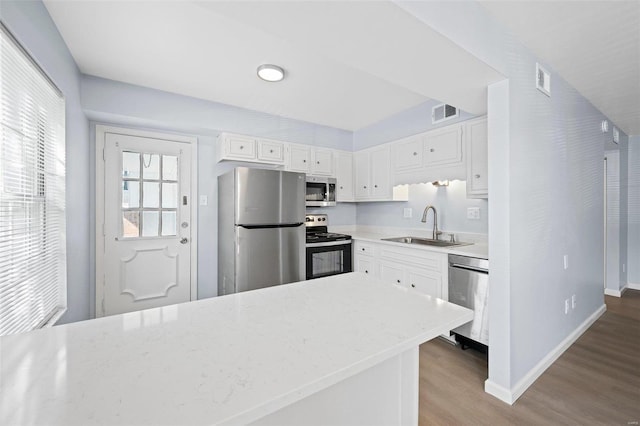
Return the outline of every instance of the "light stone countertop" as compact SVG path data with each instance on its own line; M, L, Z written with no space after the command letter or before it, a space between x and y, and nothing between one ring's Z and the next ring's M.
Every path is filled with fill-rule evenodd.
M0 424L96 425L153 424L234 424L250 422L319 391L435 337L472 319L471 310L395 286L382 283L361 273L349 273L325 278L81 322L0 338Z
M382 238L402 237L409 236L428 238L432 238L431 232L427 230L421 230L401 228L385 227L337 226L335 227L330 227L330 231L344 233L352 236L352 240L366 241L391 245L398 247L402 247L436 252L466 256L484 259L489 259L487 239L486 241L486 235L478 234L473 234L455 233L457 241L474 243L469 245L446 247L442 247L386 241ZM448 233L444 232L445 236L440 238L446 241Z

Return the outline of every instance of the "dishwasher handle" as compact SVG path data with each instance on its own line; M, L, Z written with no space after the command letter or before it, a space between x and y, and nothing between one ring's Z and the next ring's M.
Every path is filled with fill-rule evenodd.
M457 263L450 263L450 267L453 268L457 268L471 271L486 274L490 272L486 269L472 266L459 264Z

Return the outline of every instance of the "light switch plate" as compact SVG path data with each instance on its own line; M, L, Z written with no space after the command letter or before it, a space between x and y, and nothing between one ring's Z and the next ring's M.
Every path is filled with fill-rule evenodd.
M412 216L412 208L404 208L403 215L404 218L411 218Z
M203 206L207 206L208 204L208 196L206 195L200 195L199 205Z
M471 207L467 208L467 219L475 220L479 220L480 218L480 209L477 207Z

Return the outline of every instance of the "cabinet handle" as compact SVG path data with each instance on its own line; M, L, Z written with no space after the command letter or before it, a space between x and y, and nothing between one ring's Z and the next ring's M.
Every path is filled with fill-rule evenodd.
M430 150L430 152L434 152L435 151L432 147Z
M374 188L377 188L379 186L375 185L374 184Z
M306 159L302 161L304 162L302 163L306 163Z
M241 145L240 147L240 151L241 150L245 147Z
M412 283L411 286L413 288L415 288L415 284Z
M366 185L362 187L365 189L368 187Z
M366 251L365 250L364 246L363 248L361 248L362 251Z
M320 162L318 161L315 163L320 164Z
M343 186L340 186L340 189L343 189Z
M269 152L272 153L274 152L272 148Z
M475 177L476 178L480 178L480 174L476 174Z
M397 279L397 282L398 284L402 282L401 281L400 279Z
M367 270L365 270L365 273L367 274L370 272Z
M417 152L413 152L413 156L417 156Z

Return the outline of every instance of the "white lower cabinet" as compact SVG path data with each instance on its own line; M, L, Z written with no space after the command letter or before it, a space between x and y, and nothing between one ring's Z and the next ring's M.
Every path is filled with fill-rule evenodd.
M448 278L448 271L447 267L448 257L447 253L434 252L422 249L399 247L386 244L355 240L354 247L355 257L355 271L362 272L378 277L384 282L405 287L416 292L447 300L448 296L447 286Z

